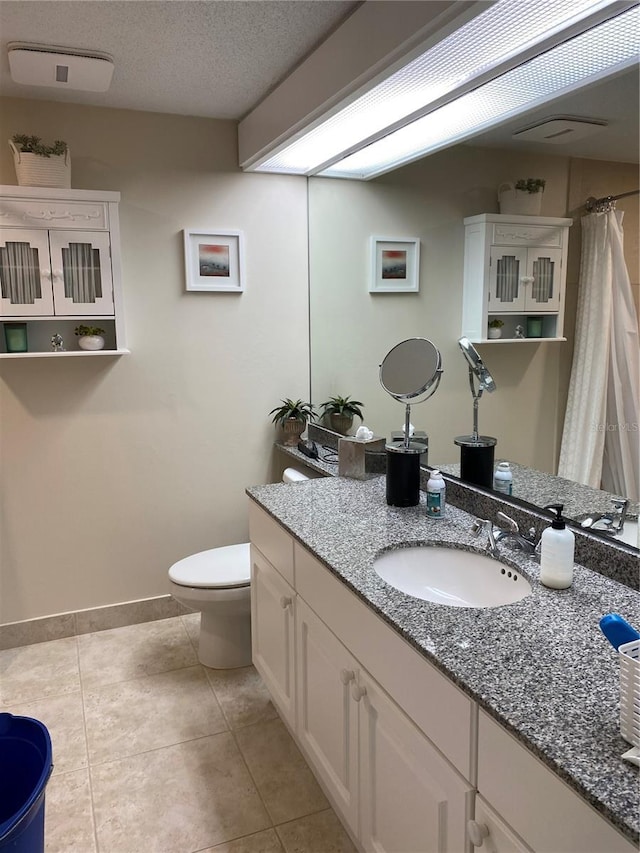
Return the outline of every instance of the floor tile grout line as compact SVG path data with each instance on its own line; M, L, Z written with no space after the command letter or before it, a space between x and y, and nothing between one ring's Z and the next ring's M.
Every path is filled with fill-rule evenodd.
M96 853L99 853L99 846L96 815L93 791L93 781L89 751L89 743L86 714L85 699L85 694L80 657L80 642L77 643L78 666L82 709L83 725L87 763L87 773L91 811L91 818L92 822L94 846Z
M254 786L260 800L271 823L271 828L275 828L275 824L271 813L263 796L259 786L255 778L240 746L235 732L231 730L231 734L233 738L236 748L246 768L250 778Z

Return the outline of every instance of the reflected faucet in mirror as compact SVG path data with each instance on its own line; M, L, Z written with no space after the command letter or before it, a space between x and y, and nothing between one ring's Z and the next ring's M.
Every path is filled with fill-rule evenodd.
M491 436L478 435L478 403L484 391L491 393L496 390L496 384L471 341L465 336L457 341L468 365L469 383L473 401L473 426L471 435L457 436L453 442L461 448L460 476L462 480L482 487L491 488L493 481L494 448L498 440Z

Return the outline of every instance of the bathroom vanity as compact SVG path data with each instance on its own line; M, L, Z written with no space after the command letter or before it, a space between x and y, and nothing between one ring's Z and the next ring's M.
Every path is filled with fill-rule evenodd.
M405 595L383 581L371 567L379 552L409 544L439 544L473 551L479 545L470 532L472 516L450 505L444 520L427 519L423 499L418 507L399 509L387 506L383 476L365 482L328 477L289 486L271 485L249 488L252 577L253 659L289 729L356 843L364 850L469 852L474 845L486 850L561 853L629 853L636 848L640 823L636 769L619 758L628 747L618 733L618 658L598 629L598 619L611 610L632 618L638 611L638 592L578 565L571 590L550 591L539 584L537 564L504 547L509 570L529 579L533 592L515 604L493 608L448 607Z

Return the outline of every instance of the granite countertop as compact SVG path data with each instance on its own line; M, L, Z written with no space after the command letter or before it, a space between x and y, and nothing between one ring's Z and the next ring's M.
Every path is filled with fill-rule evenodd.
M640 804L638 800L638 770L620 758L631 747L619 735L618 657L597 626L603 614L616 611L633 624L640 624L640 594L629 588L576 564L572 588L552 591L539 584L539 564L501 545L506 560L532 582L532 594L515 604L485 609L448 607L416 599L387 585L372 569L372 561L380 551L404 544L450 544L476 551L479 545L470 532L471 515L447 504L445 520L427 519L422 492L419 507L400 509L386 505L384 477L361 481L330 477L290 485L276 484L252 487L246 492L402 636L629 838L636 843L640 835Z

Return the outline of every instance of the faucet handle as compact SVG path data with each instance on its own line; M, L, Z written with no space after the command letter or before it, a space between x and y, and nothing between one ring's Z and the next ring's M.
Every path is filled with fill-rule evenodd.
M612 498L611 502L614 508L620 510L624 510L628 507L629 503L629 499L616 498Z
M506 525L507 530L512 533L519 533L519 527L517 523L511 518L501 511L497 512L497 521L502 523Z

